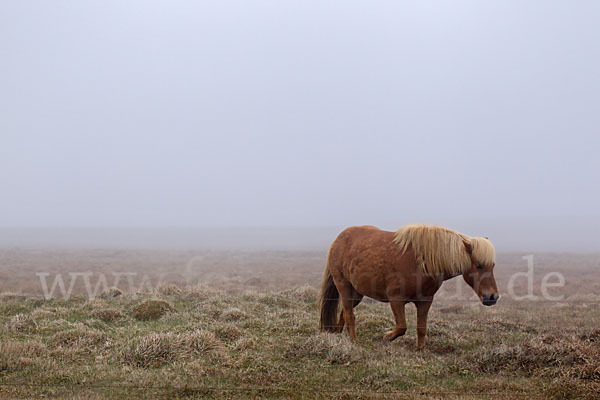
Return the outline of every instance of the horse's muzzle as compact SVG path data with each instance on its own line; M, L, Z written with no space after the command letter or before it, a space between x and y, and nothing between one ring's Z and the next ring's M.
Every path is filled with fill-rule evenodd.
M497 294L492 294L494 293L491 294L482 296L482 301L483 305L487 306L491 306L496 304L497 300L499 299L499 295Z

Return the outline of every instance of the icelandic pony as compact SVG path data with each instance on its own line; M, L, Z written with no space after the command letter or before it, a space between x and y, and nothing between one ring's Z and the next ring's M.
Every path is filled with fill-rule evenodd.
M425 344L427 316L435 294L445 280L461 275L477 294L484 305L490 306L496 303L499 297L493 271L495 264L495 249L487 238L471 237L443 227L422 225L407 225L394 232L385 231L373 226L360 226L350 227L342 231L330 247L322 283L320 305L320 325L322 330L341 333L345 324L352 340L356 339L354 309L364 296L390 303L395 319L395 330L384 334L384 341L391 341L406 333L405 304L413 302L417 309L417 349L423 349ZM338 304L341 299L342 310L337 320Z

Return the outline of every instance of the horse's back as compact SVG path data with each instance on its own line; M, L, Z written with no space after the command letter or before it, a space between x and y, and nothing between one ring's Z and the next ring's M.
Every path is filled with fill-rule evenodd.
M394 232L384 231L377 227L369 225L365 225L363 226L352 226L345 229L340 233L332 245L332 248L338 248L343 247L346 251L357 250L379 248L389 248L394 245L393 241L394 237Z
M328 265L335 281L348 280L358 292L367 296L386 301L389 285L398 286L404 285L403 281L409 276L414 276L417 271L414 256L411 249L404 254L394 241L395 233L366 225L368 226L354 226L347 228L340 233L330 248Z

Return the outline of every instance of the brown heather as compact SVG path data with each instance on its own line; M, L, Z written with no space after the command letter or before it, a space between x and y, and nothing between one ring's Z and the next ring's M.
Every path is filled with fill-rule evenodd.
M424 351L416 352L414 306L407 306L409 333L390 344L381 343L381 334L393 327L393 316L386 304L365 300L356 309L358 340L353 344L346 333L339 335L319 332L318 324L317 292L325 255L308 253L208 253L203 260L216 269L205 269L187 282L177 276L177 268L185 266L190 253L122 251L117 258L108 251L106 258L142 275L147 272L156 283L159 276L172 276L161 288L143 293L129 293L126 286L117 288L123 294L87 300L79 285L70 301L59 298L44 300L38 292L0 294L0 398L113 399L253 398L378 399L390 398L413 399L600 399L600 285L597 278L600 257L569 255L535 255L541 271L561 271L568 283L559 293L555 287L549 291L565 295L564 302L532 301L513 301L505 295L495 307L484 307L471 297L471 289L463 287L463 297L453 298L455 285L444 285L430 312L428 344ZM101 252L90 258L83 250L58 257L56 268L68 268L63 271L92 270L94 265L103 265ZM499 285L505 285L511 273L525 268L520 255L498 255L496 272ZM43 257L16 249L7 259L39 269L53 257ZM18 280L11 275L10 290L29 287L35 268ZM540 296L538 276L535 294Z

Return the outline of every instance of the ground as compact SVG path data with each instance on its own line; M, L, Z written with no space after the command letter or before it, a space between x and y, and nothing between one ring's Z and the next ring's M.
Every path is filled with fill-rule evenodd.
M409 331L390 345L382 342L382 334L394 326L389 305L367 300L356 308L358 342L350 343L346 332L339 335L318 332L318 289L325 257L323 252L218 252L196 251L5 249L0 252L0 398L330 398L550 398L600 398L600 268L598 255L534 254L533 300L515 300L505 293L510 275L528 269L522 254L500 254L496 273L502 298L495 307L482 307L460 278L446 283L430 311L428 344L424 351L416 351L415 308L408 306ZM552 296L565 296L558 302L542 298L541 281L547 273L557 271L565 276L565 286L547 290ZM49 291L58 273L62 276L66 292L74 275L72 296L65 299L58 284L51 299L45 299L40 279L45 279ZM516 294L523 295L528 287L525 277L516 280ZM67 273L89 273L90 289L86 289L84 277ZM95 287L103 273L108 284ZM115 272L125 274L115 285ZM87 291L97 289L92 300Z

